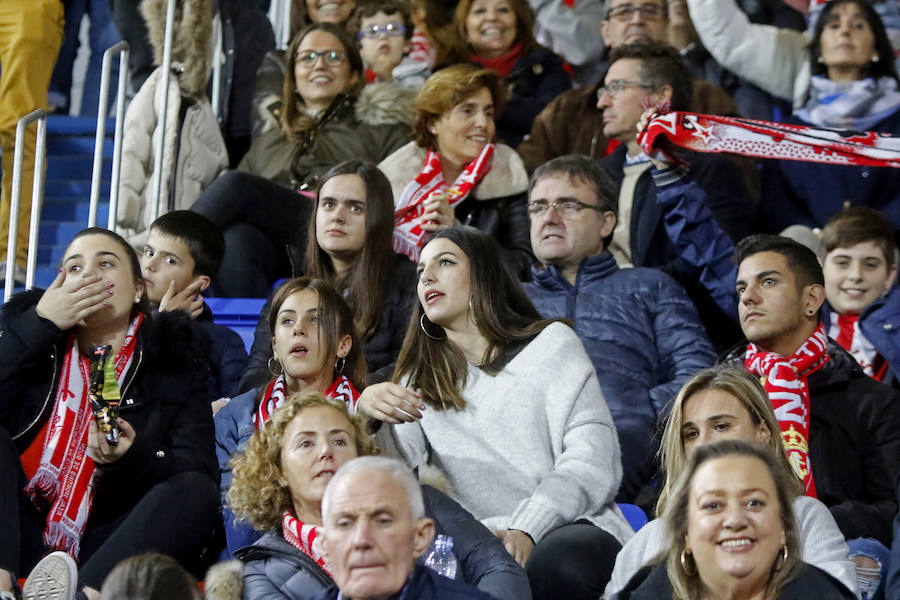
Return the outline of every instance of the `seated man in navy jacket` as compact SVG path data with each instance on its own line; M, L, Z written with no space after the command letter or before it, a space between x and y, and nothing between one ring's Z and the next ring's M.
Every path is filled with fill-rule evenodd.
M633 503L641 486L649 482L655 474L656 428L671 398L696 371L715 363L715 355L694 306L681 286L660 270L643 268L620 269L609 250L617 220L615 186L601 166L585 156L571 155L550 160L535 171L530 183L528 211L531 219L531 249L542 264L532 268L533 282L524 286L538 310L548 318L569 318L592 360L617 429L623 458L623 481L618 500Z
M329 570L339 589L331 588L322 600L367 600L379 598L397 598L405 600L492 600L487 594L461 581L447 578L424 566L416 564L416 558L428 551L434 532L434 522L426 517L421 489L409 468L398 460L375 456L364 456L352 460L341 467L328 483L322 502L322 515L325 529L321 542Z

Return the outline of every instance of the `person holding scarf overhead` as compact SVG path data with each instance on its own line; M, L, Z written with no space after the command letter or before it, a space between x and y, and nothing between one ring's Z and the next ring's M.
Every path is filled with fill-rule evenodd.
M0 592L8 591L47 552L56 551L39 564L26 586L26 597L43 597L55 577L64 576L59 587L72 597L75 565L68 556L78 560L78 590L90 595L97 593L107 575L120 560L152 550L168 554L196 573L202 549L212 538L216 525L216 471L210 403L216 394L207 381L206 344L189 315L179 310L151 317L138 257L125 240L113 232L91 227L78 233L65 251L59 273L47 290L30 289L13 297L0 312L0 546ZM99 429L96 412L106 404L117 407Z
M355 330L352 310L339 292L323 280L300 277L284 282L273 296L268 321L271 334L273 354L268 367L274 379L258 390L250 390L236 397L215 415L216 445L223 500L231 484L232 474L230 461L235 454L242 452L253 432L262 428L288 396L303 391L317 391L344 402L352 414L356 414L361 391L365 386L367 369L360 340ZM229 553L256 540L262 535L243 523L235 524L232 513L227 509L223 512Z
M456 65L437 72L428 79L415 100L414 141L396 151L378 165L391 183L395 201L394 249L416 263L425 235L460 223L473 226L494 236L509 253L519 273L525 278L534 260L530 250L530 226L526 204L528 177L520 157L508 146L493 142L496 128L494 118L504 99L499 78L495 72L470 65Z

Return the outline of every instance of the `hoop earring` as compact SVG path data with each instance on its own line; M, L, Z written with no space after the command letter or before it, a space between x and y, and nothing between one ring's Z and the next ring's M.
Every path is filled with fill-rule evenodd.
M337 374L342 374L345 367L346 361L345 357L341 356L335 361L334 370Z
M774 571L780 571L785 565L789 557L789 552L785 543L782 547L781 559L778 563L777 561Z
M478 325L478 321L475 314L474 308L472 302L471 298L468 303L468 308L471 314L472 321L476 326Z
M681 566L686 575L693 576L697 574L696 567L695 563L693 570L688 568L688 557L692 557L691 556L686 547L680 554L680 560Z
M824 64L825 62L824 58L821 56L820 55L817 59L817 62L820 64Z
M267 367L270 373L275 377L281 376L283 369L280 363L277 358L273 355L268 359L267 363ZM273 367L273 360L278 368Z
M445 332L443 337L439 337L432 334L428 331L425 325L425 321L426 315L423 313L420 317L420 327L424 334L429 338L436 341L443 341L447 339Z
M877 63L880 61L880 58L877 54L872 57L872 61L870 62Z

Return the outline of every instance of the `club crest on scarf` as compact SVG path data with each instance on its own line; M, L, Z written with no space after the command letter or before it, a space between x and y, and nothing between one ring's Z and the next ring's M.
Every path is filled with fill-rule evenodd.
M748 345L744 363L747 371L758 375L766 391L780 427L787 457L797 476L802 479L806 496L817 497L809 455L809 422L810 400L807 378L829 360L826 350L829 342L822 323L794 354L789 357L761 350L754 344Z

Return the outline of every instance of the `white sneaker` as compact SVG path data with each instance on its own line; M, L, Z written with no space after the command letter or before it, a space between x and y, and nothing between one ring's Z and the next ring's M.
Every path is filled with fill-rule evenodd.
M77 586L77 566L71 556L64 552L56 551L43 558L34 568L28 576L23 589L23 600L74 600Z

